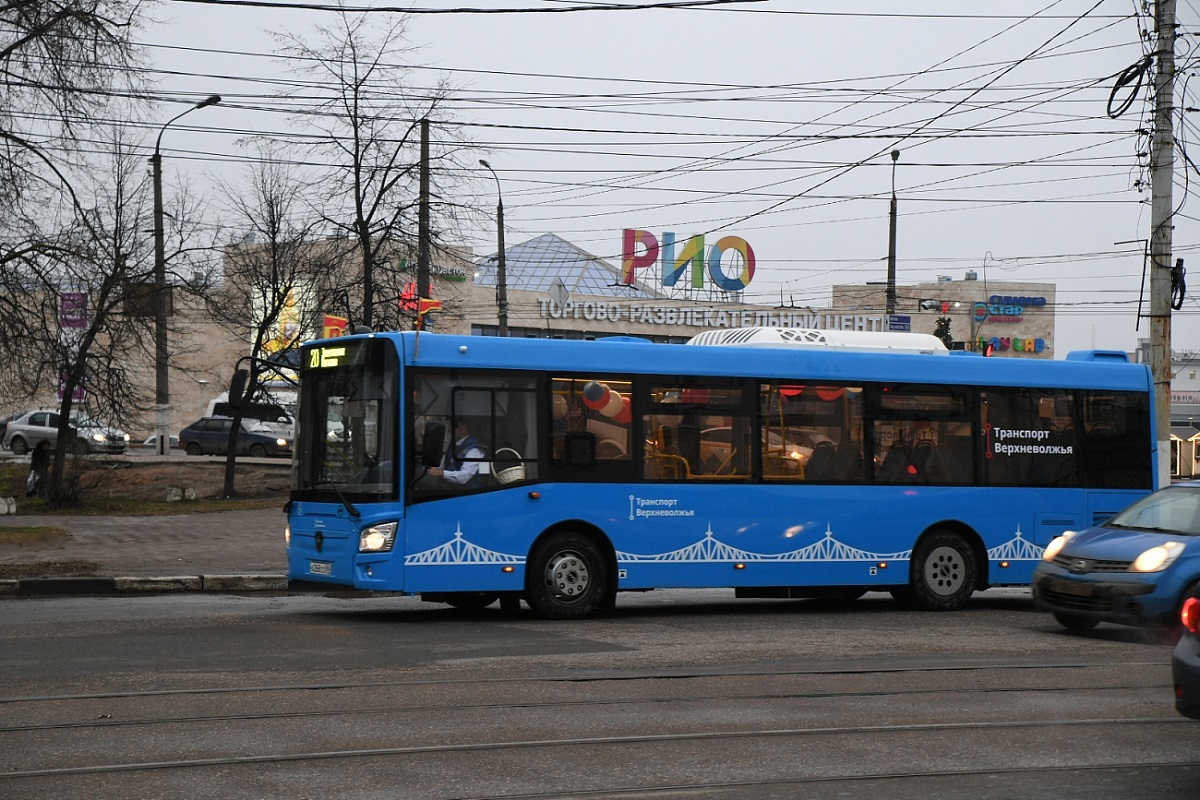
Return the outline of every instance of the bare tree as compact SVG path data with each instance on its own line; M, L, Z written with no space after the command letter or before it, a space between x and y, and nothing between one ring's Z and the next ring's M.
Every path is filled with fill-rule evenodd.
M63 175L78 149L82 128L88 127L98 111L136 79L136 55L130 39L141 3L137 0L0 0L0 104L6 111L0 118L0 199L8 208L31 192L63 192Z
M52 503L74 499L63 484L64 455L72 450L75 434L71 424L72 410L84 410L106 422L125 426L145 404L128 365L141 363L148 344L147 327L131 305L130 289L148 282L153 263L152 249L144 233L151 215L147 178L141 159L117 136L109 144L112 153L104 170L76 177L72 202L47 211L44 229L34 230L25 247L8 251L0 262L0 341L21 369L12 375L13 385L29 396L58 391L60 415L57 452L47 489Z
M444 82L429 88L412 88L404 61L408 51L403 47L404 21L393 17L383 24L365 14L333 14L334 23L318 28L311 41L289 35L280 35L284 51L312 83L302 88L306 95L324 94L301 119L316 132L297 144L310 159L314 151L328 159L331 164L312 186L314 206L328 230L336 233L346 250L342 264L362 269L354 283L361 283L361 303L346 302L349 312L367 326L400 326L399 303L405 280L403 270L415 262L405 255L417 238L418 187L420 172L420 120L435 120L450 89ZM448 167L438 171L438 188L448 195L462 169L455 159L463 147L458 135L454 144L443 142L431 148L431 159ZM438 231L453 228L454 204L440 204Z
M267 155L256 162L244 185L224 187L240 243L224 249L224 285L211 304L211 313L247 344L247 356L239 361L247 363L243 398L249 402L259 397L269 379L287 373L282 361L270 360L294 348L302 339L313 337L317 314L317 301L334 270L338 250L318 239L315 232L322 224L301 200L303 183L294 170ZM243 406L230 392L234 410L225 475L224 496L234 496L235 456Z

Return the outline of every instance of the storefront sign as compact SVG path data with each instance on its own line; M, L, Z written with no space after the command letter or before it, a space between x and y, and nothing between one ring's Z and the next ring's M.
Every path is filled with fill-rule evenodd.
M993 295L988 298L988 303L976 302L971 308L976 325L985 321L996 323L1019 323L1023 321L1023 314L1028 307L1044 307L1047 302L1046 297L1036 296L1009 296Z
M628 323L657 326L684 326L708 329L761 327L802 328L839 330L886 331L886 316L780 309L724 309L709 307L691 307L675 305L621 304L601 301L569 302L560 305L547 298L541 298L538 303L542 319L569 319L624 324Z
M1040 353L1046 349L1046 341L1042 338L1026 338L1017 336L1011 337L989 337L979 336L976 343L978 352L985 352L990 345L993 352L1009 352L1029 354Z
M637 271L655 266L659 261L660 251L662 264L661 283L664 287L674 287L690 265L690 288L703 288L706 270L714 285L725 291L736 292L744 290L752 281L755 270L755 256L748 242L737 236L721 236L705 255L705 236L699 235L690 238L676 256L674 232L664 232L661 249L657 237L645 230L625 229L623 237L622 264L622 283L634 285ZM742 271L736 276L726 274L722 265L723 255L728 251L734 251L741 256Z

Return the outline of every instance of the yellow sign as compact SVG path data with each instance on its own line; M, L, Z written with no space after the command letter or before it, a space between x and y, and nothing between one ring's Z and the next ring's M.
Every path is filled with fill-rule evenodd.
M330 368L339 366L340 361L346 354L346 347L315 347L310 350L308 367L311 368Z

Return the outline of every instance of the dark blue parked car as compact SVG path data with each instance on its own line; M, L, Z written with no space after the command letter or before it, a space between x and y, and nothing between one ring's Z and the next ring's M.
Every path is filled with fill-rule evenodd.
M1200 584L1200 481L1174 485L1144 497L1099 526L1079 532L1067 532L1050 543L1033 575L1032 592L1039 607L1052 612L1061 625L1071 630L1087 630L1102 622L1167 629L1178 626L1182 604Z
M227 455L229 436L233 420L226 417L205 417L185 427L179 434L179 444L190 457L207 454ZM290 439L268 431L255 431L248 426L252 423L243 420L238 434L236 454L254 457L277 456L291 456L292 444Z

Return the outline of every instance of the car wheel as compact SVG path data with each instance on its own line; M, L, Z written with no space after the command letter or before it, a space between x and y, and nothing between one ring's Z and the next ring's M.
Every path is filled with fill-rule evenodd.
M255 443L249 449L249 457L262 458L267 456L267 452L265 446Z
M200 445L195 442L191 442L186 445L185 451L188 456L200 456L202 452Z
M76 438L73 444L72 451L76 454L86 454L90 452L90 446L88 440L81 438Z
M961 609L967 604L975 588L977 571L975 557L969 545L961 536L946 530L934 532L920 541L913 554L910 584L911 599L917 607L925 610L946 611Z
M591 539L576 533L561 533L550 536L535 547L527 562L525 597L531 608L541 616L551 619L577 619L589 616L601 605L607 592L609 579L607 563L601 550Z
M16 455L23 455L28 452L29 448L27 443L23 437L19 436L14 436L10 441L9 446L12 452Z
M1080 615L1061 612L1053 612L1054 619L1064 628L1073 632L1083 632L1090 631L1098 625L1098 620Z

